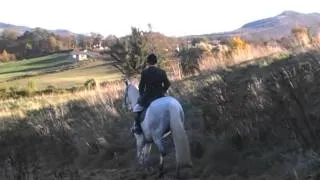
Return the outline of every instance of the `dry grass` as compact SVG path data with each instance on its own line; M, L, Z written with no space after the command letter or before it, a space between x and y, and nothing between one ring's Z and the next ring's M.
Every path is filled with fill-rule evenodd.
M1 164L7 162L0 176L9 179L16 179L18 176L29 177L36 175L41 179L49 177L58 178L56 174L71 166L95 166L98 161L106 166L111 167L117 161L114 161L115 153L131 151L127 139L117 138L118 136L122 137L129 136L127 129L129 124L124 121L118 122L127 116L119 114L119 102L115 99L119 99L121 90L117 89L117 83L109 88L72 94L55 95L47 96L40 96L32 98L23 98L13 102L8 100L2 104L0 117L2 126L0 131L1 137L1 146L6 148L0 154L0 158ZM20 174L25 172L25 176ZM58 172L52 172L53 169ZM103 156L103 160L99 159ZM24 157L19 156L23 154Z
M52 94L40 95L32 97L25 97L17 99L7 99L2 101L0 105L0 117L13 116L17 115L22 117L29 111L36 110L44 108L51 106L58 106L67 103L71 101L84 100L89 102L89 101L93 103L96 97L107 100L112 102L114 100L119 99L122 94L124 84L120 82L113 82L105 85L105 87L99 87L95 90L87 90L78 92L70 93L56 94Z
M204 60L207 64L201 65L203 72L207 69L208 73L190 77L182 75L181 70L178 64L171 65L170 78L173 82L169 93L182 101L186 114L186 126L190 139L190 144L195 168L188 173L191 177L203 179L291 179L298 175L301 179L308 176L318 178L319 157L318 152L320 105L318 98L320 83L320 56L319 52L311 52L292 57L285 57L283 61L275 60L269 65L259 66L259 61L246 62L250 58L267 56L275 53L284 52L280 49L265 49L256 47L247 52L239 53L235 60L226 63L221 59L210 59ZM94 91L86 91L67 94L56 94L3 101L0 107L1 126L0 131L0 145L2 149L0 153L0 178L9 179L25 179L35 177L39 179L63 179L63 176L74 179L154 179L155 175L136 169L134 138L129 133L129 128L132 122L133 115L120 109L124 85L122 81L107 84L105 88L101 88ZM170 179L174 171L172 152L166 160L166 165L169 175L164 179ZM246 66L238 65L245 62ZM302 153L299 149L306 150Z
M211 72L222 68L226 68L251 61L254 62L255 59L262 58L267 58L281 56L285 54L289 54L291 53L288 49L284 48L279 45L248 45L244 48L231 50L223 50L220 52L215 54L209 53L200 59L198 60L199 68L200 72L195 72L192 76L206 73L207 72ZM166 69L169 73L171 80L181 80L185 78L190 77L190 74L188 75L184 74L179 61L171 61L166 67ZM306 47L305 49L311 49Z
M243 67L239 66L225 70L221 70L180 82L174 89L174 94L178 94L180 98L188 101L185 107L188 107L190 122L189 126L194 156L199 157L202 170L201 179L234 179L291 179L295 173L302 179L313 173L320 165L318 156L319 148L318 144L319 136L320 101L315 97L319 96L320 82L318 78L320 74L320 52L307 52L283 61L276 61L268 66L260 67L259 62ZM300 152L299 149L312 150L311 152ZM317 175L311 175L314 179ZM201 151L206 152L201 155Z
M276 46L278 47L260 46L248 46L247 48L239 50L235 50L233 54L229 56L225 54L219 55L215 57L208 57L199 61L200 69L202 71L210 71L215 70L219 68L223 68L231 66L255 59L263 57L271 56L272 55L286 52L283 48Z

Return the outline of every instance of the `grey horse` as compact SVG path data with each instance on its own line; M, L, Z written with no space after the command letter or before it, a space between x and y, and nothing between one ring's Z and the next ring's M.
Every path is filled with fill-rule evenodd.
M137 152L137 156L140 164L143 164L146 157L150 152L152 143L154 143L158 149L160 153L160 157L159 176L163 176L164 158L166 155L162 141L162 138L167 137L171 132L175 148L176 156L176 175L179 179L180 175L180 169L186 167L192 168L192 164L190 152L189 142L184 126L184 112L182 107L180 103L174 98L170 96L166 96L155 100L151 103L146 111L145 117L141 124L143 132L142 134L137 134L133 132L136 139ZM130 105L132 110L135 105L139 97L139 92L137 88L132 84L126 80L126 87L124 97L124 107L128 107Z

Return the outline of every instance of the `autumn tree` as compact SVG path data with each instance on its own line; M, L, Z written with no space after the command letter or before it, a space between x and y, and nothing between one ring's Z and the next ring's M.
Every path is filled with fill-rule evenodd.
M83 49L91 49L93 45L93 38L90 36L83 35L79 35L78 40L78 46Z
M19 35L20 34L16 31L11 29L5 29L2 33L1 37L3 38L1 39L8 40L12 41L17 40L17 39Z
M15 59L15 55L18 59L25 58L31 58L37 56L41 56L49 54L47 53L57 52L63 50L68 50L72 49L76 47L76 39L74 35L66 36L60 36L41 28L36 28L29 31L24 32L21 36L16 37L14 31L5 30L0 39L0 54L5 50L11 52L9 59ZM90 46L90 43L86 42L86 46Z
M117 42L118 38L117 37L113 35L110 35L106 37L102 40L102 46L106 47L110 47Z
M98 33L91 33L92 43L94 45L100 45L100 43L101 43L103 39L103 35L102 35Z
M57 41L55 37L54 36L50 36L48 39L49 49L50 52L52 52L56 51L57 47Z
M66 40L68 45L68 49L74 49L76 45L76 37L73 35L69 35L71 36L68 36L64 39Z
M6 62L10 60L9 54L8 54L6 50L3 50L1 58L2 61Z

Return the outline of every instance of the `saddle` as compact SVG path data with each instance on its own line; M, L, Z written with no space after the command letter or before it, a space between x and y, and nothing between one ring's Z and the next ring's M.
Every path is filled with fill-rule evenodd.
M139 123L142 123L144 121L147 109L149 108L148 107L144 108L141 112L138 113L140 113L139 116ZM164 135L170 132L170 127L169 127L165 130Z
M151 103L157 99L161 98L162 97L166 97L164 96L159 96L161 97L157 97L150 100L149 101L146 105L142 110L138 112L138 116L139 116L137 120L136 118L136 123L140 123L135 125L137 126L135 127L140 126L141 126L140 124L144 121L146 114L147 110ZM164 133L165 134L169 132L170 130L169 126Z
M146 114L146 110L147 110L151 103L157 99L161 98L162 97L166 97L164 96L157 96L159 97L155 97L147 100L146 104L145 102L145 107L143 107L142 111L139 112L139 122L141 123L144 119ZM139 97L138 102L141 102L141 98L140 99Z

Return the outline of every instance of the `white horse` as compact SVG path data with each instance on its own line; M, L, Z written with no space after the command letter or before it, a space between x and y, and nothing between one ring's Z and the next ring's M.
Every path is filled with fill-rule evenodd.
M177 177L180 177L180 169L186 167L192 168L189 143L187 135L183 125L184 121L184 113L183 109L181 105L175 98L168 96L154 100L147 109L144 120L142 121L141 126L143 133L141 134L137 134L133 132L136 139L137 151L137 155L140 164L143 164L145 157L150 153L152 142L156 145L160 153L160 164L159 168L160 172L159 176L163 176L164 156L166 155L162 141L163 138L171 132L172 134L174 144L176 153L176 173ZM127 107L130 103L132 110L135 105L139 97L139 92L137 88L132 84L126 81L126 88L124 96L125 97L123 105Z

